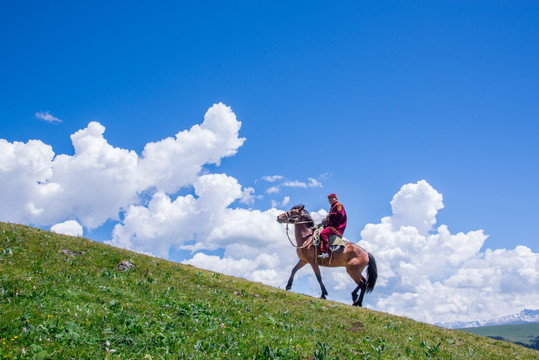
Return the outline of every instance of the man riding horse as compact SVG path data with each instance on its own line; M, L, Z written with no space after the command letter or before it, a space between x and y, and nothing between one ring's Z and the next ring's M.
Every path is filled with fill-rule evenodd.
M322 223L325 228L320 233L320 242L321 240L320 249L321 253L317 258L323 259L329 257L329 236L336 235L342 238L345 229L347 224L347 216L343 205L338 200L336 194L333 193L328 196L328 200L331 206L330 211Z
M294 224L296 245L292 244L296 249L299 260L292 270L285 289L290 290L297 271L307 264L311 266L320 285L322 293L321 298L325 299L328 293L322 281L320 266L331 267L345 267L348 274L358 286L352 292L353 305L362 307L363 296L373 290L377 279L377 268L374 256L353 242L346 242L343 249L332 254L332 258L317 259L317 247L312 245L314 221L303 205L297 205L288 211L277 216L277 221L281 223ZM332 206L326 222L328 226L325 230L332 236L336 231L342 234L346 225L346 215L341 203L336 204L337 197L332 193L328 198ZM361 274L366 269L366 277ZM336 212L342 215L331 215Z

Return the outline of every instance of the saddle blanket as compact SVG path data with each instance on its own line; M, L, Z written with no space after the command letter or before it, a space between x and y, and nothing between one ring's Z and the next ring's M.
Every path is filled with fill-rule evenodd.
M328 240L331 251L335 251L336 250L341 246L345 246L346 242L340 237L339 236L334 234L330 236ZM323 224L319 224L314 226L313 231L313 239L312 241L313 245L318 246L320 243L320 233L324 228Z

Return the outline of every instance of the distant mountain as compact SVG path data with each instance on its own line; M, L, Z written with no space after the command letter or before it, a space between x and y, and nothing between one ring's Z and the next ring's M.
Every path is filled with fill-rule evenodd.
M488 320L478 320L465 322L461 321L447 322L436 324L444 327L453 329L466 328L487 326L508 325L520 324L533 323L539 323L539 309L531 310L533 309L524 309L519 313L496 318Z

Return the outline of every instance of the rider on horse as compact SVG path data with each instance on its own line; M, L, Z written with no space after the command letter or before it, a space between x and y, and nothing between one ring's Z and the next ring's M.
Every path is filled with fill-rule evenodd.
M347 222L347 216L343 206L337 199L337 195L333 193L328 196L328 200L331 205L330 211L322 223L325 228L320 233L320 237L321 243L320 247L321 253L317 258L325 258L329 257L329 236L336 235L342 238Z

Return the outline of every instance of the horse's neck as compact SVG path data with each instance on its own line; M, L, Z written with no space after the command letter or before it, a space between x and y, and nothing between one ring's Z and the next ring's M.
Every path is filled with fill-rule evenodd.
M302 246L303 245L305 241L307 241L310 236L312 236L312 230L304 224L297 224L299 225L295 225L295 236L298 246Z

